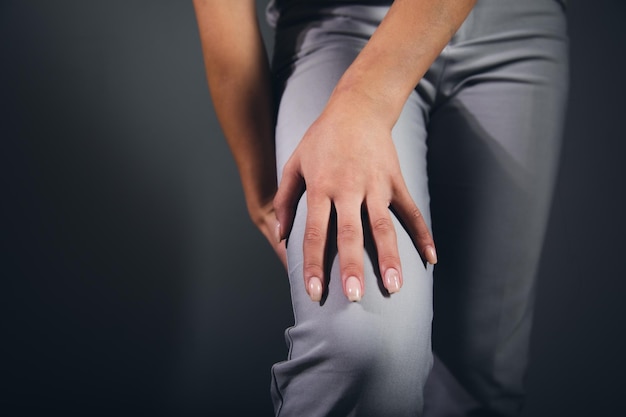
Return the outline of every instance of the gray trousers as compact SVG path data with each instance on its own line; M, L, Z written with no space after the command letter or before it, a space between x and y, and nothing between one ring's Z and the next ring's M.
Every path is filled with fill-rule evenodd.
M567 51L568 47L563 6L555 0L479 0L475 8L410 96L392 133L406 184L432 229L439 258L436 268L425 267L402 225L394 218L405 281L400 293L389 296L382 287L374 249L365 223L365 295L359 303L350 303L342 293L335 242L328 242L328 294L322 303L313 303L308 297L303 283L302 248L307 199L301 198L288 244L288 265L295 324L286 331L289 359L272 366L272 396L278 416L518 416L523 402L536 275L556 171L568 85ZM387 6L360 4L324 6L317 2L292 2L283 8L277 23L273 69L279 101L276 130L278 175L302 136L322 110L334 86L386 13Z

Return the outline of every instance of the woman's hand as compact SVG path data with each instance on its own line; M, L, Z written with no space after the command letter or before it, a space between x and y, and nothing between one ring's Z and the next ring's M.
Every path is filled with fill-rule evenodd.
M334 204L337 215L337 242L341 276L344 292L351 301L358 301L363 295L363 233L360 210L366 210L378 254L380 272L388 292L397 292L402 284L402 274L396 239L389 208L391 207L410 235L423 259L431 263L437 262L434 243L419 210L410 197L400 171L397 155L391 139L391 131L410 93L467 16L476 0L396 0L373 35L339 81L323 113L308 130L284 168L282 179L274 201L277 217L281 225L280 236L285 239L292 225L295 207L302 191L306 186L308 211L304 239L304 277L307 290L313 300L320 301L323 288L324 255L331 208Z
M284 168L281 182L273 204L280 224L279 236L284 239L290 231L298 200L306 186L308 208L303 245L305 286L312 300L320 302L324 281L324 258L331 207L335 207L337 218L337 243L341 278L345 295L352 301L359 301L364 293L362 209L366 211L378 255L379 268L385 288L391 293L398 292L402 284L402 272L395 231L391 219L390 206L407 229L423 259L431 263L436 263L434 244L427 226L419 210L409 194L402 176L396 151L391 138L391 125L368 111L365 101L360 99L331 101L324 112L308 130Z
M278 236L278 226L276 214L272 203L270 199L270 202L259 206L253 209L249 209L249 213L254 223L263 234L270 244L286 269L287 269L286 250L285 240L279 239Z

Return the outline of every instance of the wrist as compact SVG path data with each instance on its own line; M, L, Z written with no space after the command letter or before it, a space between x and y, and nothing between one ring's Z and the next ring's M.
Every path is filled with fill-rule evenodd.
M365 121L369 124L381 125L390 131L395 124L400 113L401 105L398 111L390 99L383 95L377 95L374 91L363 88L359 85L346 82L337 85L330 98L326 107L325 112L345 118L355 117L359 120Z

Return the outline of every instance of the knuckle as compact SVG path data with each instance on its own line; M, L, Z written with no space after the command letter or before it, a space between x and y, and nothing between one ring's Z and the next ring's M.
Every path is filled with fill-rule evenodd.
M361 265L358 262L354 261L346 261L341 267L344 276L352 276L350 275L360 276L361 269Z
M352 224L342 224L338 229L337 234L338 240L345 241L352 241L358 239L359 228Z
M379 262L384 265L395 266L393 265L398 265L400 264L400 260L397 254L388 254L380 255L379 253Z
M417 206L413 206L409 211L409 215L412 220L414 221L418 221L422 220L422 216L421 212Z
M386 234L387 234L394 231L393 225L391 221L388 217L382 217L377 219L372 222L372 228L375 233Z
M427 244L432 243L432 238L430 232L425 228L423 229L418 231L417 234L418 240L424 244Z
M306 196L307 200L307 204L310 209L317 207L324 203L327 199L325 193L318 187L313 186L309 183L307 183Z
M308 243L318 243L322 241L324 236L323 232L322 231L319 227L313 226L307 226L304 233L304 240L305 244Z
M319 262L311 261L307 261L303 266L303 272L305 277L311 277L315 276L320 277L322 276L322 266Z
M423 227L418 230L418 233L417 233L420 238L429 239L430 239L430 233L427 227Z

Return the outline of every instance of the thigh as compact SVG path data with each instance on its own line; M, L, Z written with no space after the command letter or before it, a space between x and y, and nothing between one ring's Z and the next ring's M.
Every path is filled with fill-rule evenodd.
M365 272L365 293L360 303L350 303L342 293L336 250L331 229L327 252L328 272L327 292L320 304L312 302L305 291L302 273L302 246L306 212L306 195L297 206L296 217L287 245L290 282L295 324L285 332L289 347L289 360L274 365L272 391L277 413L281 415L339 415L344 416L419 415L422 405L422 390L431 366L432 270L423 266L409 236L394 217L404 276L404 285L400 292L391 296L383 289L377 266L376 254L367 230L364 250ZM368 38L362 34L328 42L328 34L318 34L321 40L315 45L301 44L312 48L305 53L297 50L291 63L277 72L280 100L276 130L276 143L279 172L305 131L322 110L337 81ZM422 103L418 95L413 93L392 133L401 161L401 169L414 198L429 220L426 151ZM347 28L364 25L360 22L346 22L343 15L337 23L345 34ZM300 38L313 42L313 33L303 33ZM314 24L316 30L331 24L327 21Z
M433 346L442 363L463 387L486 408L501 415L517 415L523 400L523 381L527 364L535 281L558 159L567 90L567 43L561 7L552 1L530 1L518 10L497 10L513 5L506 2L487 12L485 0L470 17L446 53L449 63L442 87L448 96L433 113L429 129L429 172L434 236L440 261L435 272L435 308ZM501 26L490 32L488 21Z

